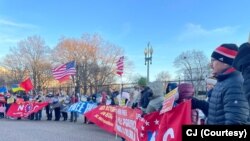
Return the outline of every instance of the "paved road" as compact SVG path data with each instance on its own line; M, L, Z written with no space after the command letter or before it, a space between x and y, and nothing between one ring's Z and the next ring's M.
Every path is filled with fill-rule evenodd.
M44 119L40 121L21 120L1 119L0 120L0 141L121 141L120 137L116 139L115 136L101 129L93 124L85 124L84 125L80 118L79 122L74 123L67 121L47 121Z

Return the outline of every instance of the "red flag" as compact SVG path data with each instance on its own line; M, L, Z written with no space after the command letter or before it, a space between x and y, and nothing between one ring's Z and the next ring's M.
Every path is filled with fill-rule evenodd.
M124 56L120 57L118 61L116 62L116 66L117 70L116 68L116 73L121 76L122 76L124 67Z
M53 73L54 78L60 82L67 80L68 80L70 75L75 75L76 73L76 65L75 61L70 61L72 62L69 62L65 64L61 65L57 67L52 70L52 75Z
M190 100L182 103L173 108L172 110L165 113L164 114L160 114L160 112L154 112L147 115L137 121L137 124L139 140L142 141L154 140L159 141L167 140L174 141L181 141L182 139L182 125L192 124L191 123L191 102Z
M27 92L33 89L33 85L30 78L29 78L25 80L19 84L21 88L22 86L23 90L24 88L26 92Z
M191 101L189 100L184 102L183 102L176 107L172 110L168 112L163 115L162 120L160 124L158 134L156 140L159 141L165 140L172 141L181 141L182 139L182 125L190 125L192 124L191 119Z

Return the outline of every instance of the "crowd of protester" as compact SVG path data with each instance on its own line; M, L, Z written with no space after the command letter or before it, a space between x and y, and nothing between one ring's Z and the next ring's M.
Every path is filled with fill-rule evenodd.
M33 102L48 102L48 104L44 109L46 114L47 115L42 115L42 111L43 109L35 113L33 113L27 117L27 119L32 120L41 120L42 116L46 117L47 120L51 120L58 121L61 119L66 122L70 116L69 121L70 120L72 122L76 122L77 120L78 114L75 112L71 112L69 116L68 116L68 112L67 110L70 105L78 102L79 100L79 95L75 95L74 93L68 94L67 93L63 91L56 93L48 92L50 93L45 94L41 91L36 94L33 94L27 93L23 91L19 91L15 93L10 93L0 94L0 118L2 118L15 119L11 117L8 117L6 114L13 103L22 104L20 103L28 101ZM16 118L19 120L22 118Z
M175 99L174 106L176 106L182 102L188 100L192 100L192 120L193 124L223 125L242 124L249 124L250 122L250 76L250 43L244 43L239 48L234 44L222 44L213 51L211 57L211 64L212 72L211 77L209 77L205 80L207 85L207 97L205 101L194 97L195 91L194 85L191 83L169 83L165 86L159 81L150 82L145 85L139 85L126 90L119 90L101 91L98 93L87 96L85 100L103 105L118 105L141 109L143 113L142 116L162 109L164 98L168 93L177 88L177 92L175 95ZM76 122L78 116L76 112L71 112L69 117L68 114L67 107L82 100L81 95L73 93L68 94L65 92L61 91L57 93L50 92L46 94L39 92L37 94L31 95L24 92L13 93L7 93L3 95L0 95L0 118L12 118L5 115L12 103L19 103L21 98L24 101L49 102L49 104L45 107L47 120L53 120L58 121L62 118L63 121L67 121ZM42 110L38 112L30 115L27 119L34 120L41 120L42 116Z

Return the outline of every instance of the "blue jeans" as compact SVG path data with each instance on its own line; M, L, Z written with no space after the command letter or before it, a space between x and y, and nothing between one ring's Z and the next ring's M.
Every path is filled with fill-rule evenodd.
M70 119L71 122L74 122L72 121L76 122L77 120L77 112L71 112Z

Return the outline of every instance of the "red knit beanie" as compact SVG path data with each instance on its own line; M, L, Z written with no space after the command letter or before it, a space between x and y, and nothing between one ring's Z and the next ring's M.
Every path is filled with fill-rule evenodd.
M215 59L227 64L231 66L238 52L238 48L236 44L222 44L221 46L217 47L214 51L211 56L212 57Z

